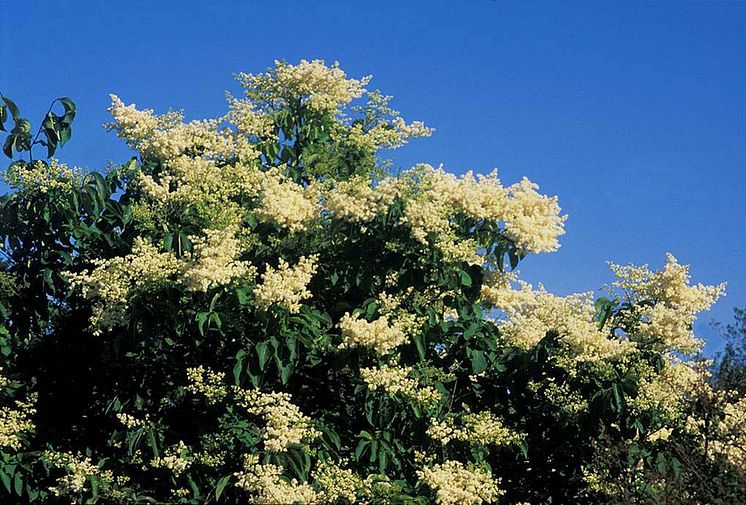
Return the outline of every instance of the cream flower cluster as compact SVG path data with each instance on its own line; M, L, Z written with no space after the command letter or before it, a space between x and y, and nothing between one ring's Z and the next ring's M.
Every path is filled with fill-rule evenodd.
M361 346L370 348L383 355L406 341L407 336L401 327L389 320L388 316L383 315L371 323L357 315L346 313L337 324L341 330L342 341L340 348L349 348Z
M132 180L152 205L157 205L163 214L180 214L187 210L201 217L203 221L217 227L237 226L245 211L233 200L240 196L255 198L260 194L265 175L252 163L217 164L214 160L182 156L171 161L157 177L141 171L135 171Z
M31 419L36 413L35 405L36 401L36 394L30 396L27 400L17 400L15 403L16 408L6 406L0 407L0 447L9 449L20 450L23 444L24 435L34 429L34 425Z
M487 306L507 312L520 310L521 307L535 303L536 293L528 283L518 280L519 271L507 272L501 272L497 270L493 270L483 269L484 275L480 293L480 301ZM520 289L513 289L513 283L517 283Z
M282 476L283 470L281 466L270 464L259 464L258 455L246 455L244 463L244 471L234 473L237 478L235 486L251 494L253 503L259 503L269 505L302 504L308 504L317 503L317 494L308 483L300 483L295 479L288 480Z
M508 192L501 184L495 170L486 176L480 174L475 177L471 170L460 177L453 174L446 172L440 167L436 169L428 165L419 165L416 170L422 171L421 182L429 197L440 205L444 205L465 215L472 219L490 221L502 221L509 205Z
M428 304L431 300L427 294L417 292L411 287L395 295L382 291L378 295L376 300L379 305L379 313L387 317L391 326L398 328L407 335L412 335L422 330L423 326L427 321L427 316L420 316L406 309L406 303L408 298L413 298L416 303Z
M292 398L289 394L275 392L265 393L255 390L243 390L236 388L236 393L239 397L240 404L251 414L261 417L266 423L263 429L264 449L271 452L285 452L290 446L313 440L319 436L319 432L312 425L312 421L302 413L298 407L291 402Z
M55 159L51 159L49 164L39 161L29 164L11 164L2 175L2 179L10 186L27 193L45 193L55 190L69 191L82 186L84 182L84 175L80 168L71 168Z
M134 105L126 106L117 96L112 96L112 105L110 109L115 121L109 126L133 148L139 150L144 156L156 158L164 162L163 171L156 176L147 172L141 167L127 174L150 201L136 204L136 215L181 215L187 209L216 229L238 224L243 216L243 209L232 199L240 195L254 197L258 194L263 176L257 166L258 152L245 135L236 135L229 129L219 127L223 119L199 121L184 124L180 113L173 113L157 116L150 110L137 110ZM155 206L157 213L147 205Z
M329 461L321 461L314 470L312 474L314 488L317 489L319 503L327 503L331 504L338 503L356 503L358 495L364 491L364 483L360 476L356 474L351 470L342 467Z
M247 263L236 259L240 253L240 244L235 235L235 230L231 228L214 230L206 229L203 237L192 237L193 251L188 256L187 266L183 276L187 289L205 292L209 289L217 286L226 285L239 278L244 277L256 270Z
M95 476L104 481L110 482L115 479L111 471L101 469L92 463L90 457L84 457L80 454L76 454L60 452L48 451L43 455L54 467L64 469L67 474L62 477L58 478L55 486L50 487L50 492L56 496L73 496L80 495L84 490L88 479Z
M137 237L131 253L125 256L102 260L94 260L94 269L76 273L67 272L67 276L73 288L79 289L84 297L93 301L93 313L91 319L91 326L96 334L126 324L130 301L135 295L170 284L178 284L191 291L203 291L230 283L239 278L253 278L256 274L256 268L243 261L236 260L241 251L240 242L236 237L234 228L204 230L204 236L192 237L193 251L180 259L170 252L162 252L155 246Z
M143 428L148 425L149 421L149 417L146 413L145 419L140 419L130 414L122 412L118 412L116 416L119 422L128 429L132 430L137 429Z
M276 140L274 125L271 116L259 110L259 107L251 100L246 98L242 99L234 97L230 93L226 93L227 100L230 108L227 118L235 127L237 132L251 138L266 139Z
M514 443L520 439L519 435L505 427L501 420L488 410L476 413L467 413L457 417L460 425L456 424L457 418L453 416L445 418L442 422L436 419L431 420L427 433L430 438L439 442L443 445L447 445L452 440L457 440L476 445L506 445Z
M505 233L521 250L531 253L550 252L558 249L558 237L564 233L564 222L567 216L561 216L556 197L552 198L537 193L538 186L526 179L507 188L502 186L495 171L486 176L482 175L475 177L471 171L459 177L428 165L419 165L404 174L404 179L409 181L411 195L405 197L405 211L402 221L410 226L414 238L425 245L429 237L436 239L438 246L453 257L477 264L482 262L475 254L476 244L460 245L452 225L453 216L462 215L474 220L490 222L504 222Z
M673 429L662 427L657 430L651 433L650 434L647 439L651 442L664 441L668 440L673 432Z
M437 404L441 398L440 392L429 386L422 386L419 381L411 377L413 367L383 365L377 368L361 368L360 373L363 380L371 391L375 391L380 389L393 396L399 395L426 406L431 406Z
M746 397L741 397L735 401L725 403L723 410L723 416L715 421L717 424L716 429L719 435L716 439L711 441L710 446L714 454L721 454L732 464L737 468L742 470L746 470Z
M568 382L558 383L552 376L541 383L533 382L529 382L529 389L543 396L564 414L573 418L588 412L589 407L589 403L578 390L572 388Z
M650 366L637 365L640 374L639 389L636 397L628 400L631 408L638 412L643 412L653 410L659 413L663 418L673 422L681 418L685 407L685 401L689 395L704 383L705 378L695 362L684 361L672 355L667 355L663 369L657 372Z
M292 65L279 61L275 61L275 67L262 74L239 73L237 78L246 91L247 96L261 102L265 102L274 107L288 106L296 99L302 100L304 105L315 111L335 113L342 106L363 95L370 77L359 79L348 79L345 73L336 62L328 67L323 60L301 60L298 65Z
M93 301L93 312L90 323L96 334L126 324L130 299L133 293L162 284L181 271L182 264L173 254L160 252L157 248L138 237L135 241L132 251L128 256L93 260L94 270L66 274L72 286L81 290L83 296Z
M220 128L224 118L203 120L184 123L182 114L173 112L160 116L155 115L151 109L138 110L134 104L126 105L117 95L111 95L111 106L109 110L114 120L108 127L117 131L118 136L124 139L130 147L139 151L144 155L166 161L172 161L182 156L200 156L213 159L225 159L252 160L258 155L255 147L243 136L236 136L229 128Z
M626 340L608 338L606 334L602 333L593 319L595 310L591 293L579 294L561 297L552 294L541 288L534 290L528 283L520 283L520 290L511 290L510 282L515 276L503 274L490 274L482 291L482 300L504 311L508 316L508 320L499 323L501 334L512 345L525 349L529 349L536 345L549 331L556 331L562 341L568 346L574 361L593 361L622 358L634 349L634 345Z
M345 127L331 132L334 140L354 145L366 151L372 152L382 149L393 149L405 145L410 139L431 136L434 130L424 125L420 120L407 124L397 111L391 108L389 104L392 98L377 91L370 91L368 95L368 99L364 106L352 107L353 111L361 113L362 119L353 121L348 117L343 117L342 121Z
M538 185L524 178L520 182L508 187L509 203L504 219L506 235L514 241L518 247L530 253L550 252L558 250L558 237L564 233L564 222L568 216L559 216L560 208L557 201L557 197L548 197L537 192Z
M201 366L187 369L187 378L189 382L187 390L194 394L204 395L210 403L216 403L223 400L228 394L228 390L225 384L225 374L221 372L217 372L207 369Z
M150 465L153 468L163 468L168 470L176 476L180 475L190 468L193 462L189 453L189 449L183 441L179 441L176 445L168 447L164 450L164 455L151 460Z
M494 503L502 493L498 487L498 484L489 471L474 465L467 467L459 461L449 460L441 464L436 464L431 467L427 467L417 472L419 479L435 491L435 500L438 505L480 505L484 503Z
M428 137L432 135L434 129L426 126L422 121L414 121L408 124L400 117L395 117L387 121L381 121L377 124L371 127L367 128L361 123L353 123L346 133L345 140L353 144L370 151L376 151L382 149L394 149L403 146L410 140L414 138Z
M292 231L298 231L306 229L309 223L318 217L320 210L314 199L314 187L306 188L290 180L283 178L275 170L267 173L262 185L262 191L258 207L254 211L257 218L264 222L270 222Z
M370 221L387 210L397 195L397 188L393 179L388 178L383 180L376 186L372 186L369 180L365 178L353 178L345 181L338 182L334 188L325 194L325 207L334 217L355 223L362 223Z
M307 287L317 269L318 256L313 255L306 257L301 257L296 265L291 267L285 260L281 259L277 268L268 265L260 283L256 286L254 292L255 302L257 306L265 310L275 303L282 304L290 313L297 313L300 309L301 302L313 296Z
M692 326L698 313L707 309L724 293L725 285L707 286L701 284L689 285L690 278L688 266L679 264L674 256L669 253L663 270L657 272L651 271L647 265L637 266L632 265L624 266L609 263L617 278L613 286L622 290L629 301L643 303L637 308L638 316L642 323L636 330L637 335L646 339L655 339L667 350L693 354L701 349L702 343L693 333Z

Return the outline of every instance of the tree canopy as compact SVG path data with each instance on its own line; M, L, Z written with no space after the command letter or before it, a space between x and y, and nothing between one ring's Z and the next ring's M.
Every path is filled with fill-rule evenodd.
M262 74L238 74L241 96L228 95L228 112L220 118L186 121L182 112L157 113L128 104L112 94L110 129L136 153L132 159L105 172L84 172L51 158L70 137L76 107L70 98L58 99L63 115L49 111L35 137L14 102L3 96L0 120L14 124L3 146L11 162L4 177L12 189L0 201L0 497L35 501L62 498L76 502L427 503L734 503L744 499L746 463L746 400L740 392L711 386L692 322L720 296L725 286L691 285L688 268L669 255L663 268L614 264L605 292L559 296L520 280L517 267L528 257L557 250L565 221L556 197L543 196L529 179L503 186L496 173L455 175L427 164L400 171L385 159L385 152L434 131L420 122L407 122L390 105L391 97L369 89L370 78L349 78L339 66L317 61L279 62ZM47 147L46 159L33 159L36 145Z

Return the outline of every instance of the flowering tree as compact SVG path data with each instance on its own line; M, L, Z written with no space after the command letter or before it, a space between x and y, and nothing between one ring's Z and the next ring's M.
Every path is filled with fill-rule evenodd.
M516 266L529 255L556 251L565 219L555 198L543 196L529 179L505 187L495 174L457 176L425 164L395 173L379 153L433 132L420 122L408 123L389 107L390 97L367 89L369 78L351 79L336 65L302 61L297 66L280 63L263 74L239 74L243 96L228 96L229 113L217 119L185 122L181 112L158 115L112 97L110 128L139 155L105 174L85 173L55 161L14 160L4 176L14 190L1 199L0 348L2 359L0 427L0 493L31 500L62 496L74 501L317 503L557 503L700 498L672 444L687 441L688 451L739 477L746 467L746 400L722 393L715 418L699 416L697 398L714 394L693 357L702 345L692 332L693 319L720 296L723 286L690 285L688 269L670 255L663 269L611 265L614 279L601 299L590 293L561 297L519 280ZM33 143L13 139L8 156L31 151ZM53 124L69 130L69 114Z

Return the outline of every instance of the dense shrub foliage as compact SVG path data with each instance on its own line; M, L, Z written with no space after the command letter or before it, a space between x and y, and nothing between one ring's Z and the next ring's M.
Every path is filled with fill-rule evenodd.
M4 123L14 123L4 150L13 160L4 177L13 190L0 200L2 252L0 276L0 495L3 501L62 499L75 502L428 503L734 503L744 499L746 400L735 391L710 387L705 365L694 359L702 344L691 331L695 316L718 299L723 286L690 285L688 269L670 255L660 272L644 266L611 265L612 277L602 298L590 293L561 297L521 281L516 266L530 268L530 255L556 251L565 220L555 199L545 196L527 179L505 187L495 174L456 176L427 164L396 172L379 154L433 131L419 122L406 123L389 105L389 97L367 89L369 79L350 79L337 65L302 61L297 66L281 63L262 74L239 74L243 96L228 96L229 112L221 118L186 122L181 113L154 114L112 97L110 128L139 155L105 173L84 173L52 159L34 162L31 149L43 142L49 156L69 138L76 106L62 98L63 116L49 113L38 136L7 97L0 109Z

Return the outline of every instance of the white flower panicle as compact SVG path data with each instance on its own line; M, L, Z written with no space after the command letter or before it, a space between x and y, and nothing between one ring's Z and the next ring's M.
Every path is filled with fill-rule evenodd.
M437 246L452 258L475 264L483 262L476 254L476 244L469 241L469 237L459 238L453 226L454 216L462 215L476 221L503 223L506 236L512 240L520 250L530 253L550 252L558 249L558 237L564 233L564 222L567 216L561 216L556 197L550 198L535 192L538 186L526 179L508 188L502 186L495 173L475 177L471 171L459 177L428 165L420 165L404 174L404 179L409 181L412 193L405 197L405 210L402 222L410 226L414 238L425 245L429 239L436 240Z
M433 418L427 431L428 437L446 446L451 440L457 440L477 445L506 445L514 443L520 440L520 436L507 428L499 418L489 411L483 411L476 413L467 413L457 417L452 416L446 418L442 421ZM455 422L460 421L459 425Z
M130 430L133 430L143 428L147 426L149 422L149 416L146 414L144 419L140 419L130 414L122 412L118 412L116 416L119 422L125 427Z
M169 162L184 156L191 157L199 156L210 159L234 159L244 161L255 159L258 154L257 150L244 136L236 135L229 128L221 127L225 118L196 121L184 123L182 114L173 112L157 117L151 109L138 110L134 104L126 105L117 95L111 95L112 104L109 110L115 121L106 126L110 129L116 130L119 137L124 139L130 147L139 151L145 156Z
M21 192L30 193L45 193L56 190L68 191L82 187L84 180L84 175L81 169L76 167L71 168L55 159L51 159L49 164L39 161L28 164L23 163L11 164L1 177L11 188L18 188Z
M0 407L0 448L20 450L24 444L26 435L30 433L34 428L34 424L31 419L36 413L35 407L37 397L34 393L25 400L16 400L15 407L5 406Z
M673 422L681 417L688 398L700 385L704 385L706 378L695 362L683 361L674 355L666 355L664 365L661 370L656 370L652 366L639 364L636 367L640 376L638 394L628 402L634 411L640 413L648 411L654 411L663 418Z
M267 174L263 182L259 205L254 211L257 218L264 222L270 222L294 232L306 229L309 223L319 217L320 209L315 201L312 187L306 188L290 180L281 177L275 170Z
M498 486L498 482L494 479L489 471L474 465L467 467L459 461L449 460L441 464L437 464L422 469L417 472L419 479L435 492L435 500L438 505L480 505L484 503L493 503L503 494Z
M271 116L258 110L258 106L250 99L241 99L234 97L229 93L225 93L230 109L227 118L240 134L247 136L251 138L275 140L274 125Z
M182 271L182 263L171 253L161 252L154 246L137 237L131 253L125 256L108 259L97 259L93 261L94 266L93 270L66 274L74 288L81 289L82 296L93 301L93 312L90 323L96 334L126 324L130 301L133 295L141 291L164 285Z
M725 403L722 417L715 420L717 424L716 429L722 438L711 441L713 454L721 454L734 466L742 470L746 470L746 397L742 396L734 401Z
M268 264L260 282L256 287L254 291L255 302L257 306L265 310L274 304L281 304L291 313L299 312L302 301L310 298L312 294L307 287L317 269L318 256L313 255L306 257L301 257L296 265L291 267L285 260L280 259L277 269Z
M371 77L360 79L349 79L336 61L332 66L327 66L323 60L301 60L298 65L292 65L279 61L275 61L275 68L261 74L240 73L237 77L249 97L277 108L290 106L297 98L310 109L321 112L334 113L342 106L361 96L366 92L365 88Z
M190 291L203 291L228 284L240 278L249 279L256 275L256 268L243 261L237 259L241 252L240 243L236 236L235 228L206 229L203 236L192 237L193 251L180 259L170 252L162 252L158 247L136 237L131 253L125 256L102 260L93 260L94 268L77 273L67 272L66 275L74 289L79 289L83 297L93 301L93 313L91 319L91 326L97 334L127 324L130 302L135 296L172 285L179 285Z
M164 452L163 456L158 457L151 460L150 465L153 468L160 468L167 469L177 477L189 469L193 462L189 449L183 441L179 441L178 444L166 448Z
M557 202L557 197L548 197L535 191L539 186L525 178L520 182L508 187L509 203L507 212L504 218L506 235L514 241L518 247L529 253L554 252L558 249L558 237L564 233L564 222L568 216L559 216L560 208Z
M67 474L57 479L55 486L49 488L50 492L56 497L66 496L79 497L85 489L87 483L91 477L96 477L100 480L106 482L111 482L116 479L110 470L104 470L93 464L91 457L84 457L80 454L51 451L47 451L43 453L43 457L55 467L63 469ZM120 476L116 480L124 484L128 479Z
M513 290L509 284L516 277L511 274L489 273L486 278L486 284L482 289L482 301L504 311L509 319L498 323L503 337L512 345L525 349L531 349L551 331L555 331L571 353L572 361L595 361L622 358L634 349L634 344L628 341L609 337L600 330L594 319L595 308L592 293L577 294L564 297L560 297L549 293L541 287L536 291L528 283L519 283L521 289Z
M641 323L635 330L636 337L641 337L645 340L657 340L664 350L694 354L702 348L702 341L695 337L692 327L698 313L708 309L725 292L725 284L706 286L701 284L689 285L690 278L688 266L679 264L674 256L669 253L663 270L657 272L651 271L647 265L638 266L609 264L617 279L611 286L621 289L628 301L636 303L637 316Z
M342 340L340 348L365 347L371 348L379 354L385 354L396 347L402 344L407 340L407 336L398 324L389 320L388 316L383 315L373 322L369 322L358 315L351 315L347 312L337 324L341 330Z
M239 399L240 403L250 414L258 416L264 420L265 424L262 430L265 450L277 453L286 451L290 446L312 441L319 436L320 432L313 427L311 420L302 413L298 407L291 402L292 398L289 394L276 392L265 393L255 390L243 390L235 387L235 391Z
M325 194L325 207L334 217L354 223L362 223L367 222L384 213L393 202L397 194L397 188L395 182L391 179L385 179L375 186L371 185L370 181L365 178L355 178L338 182L335 187Z
M206 369L201 365L197 367L187 369L187 378L189 382L187 389L194 394L204 395L210 403L216 403L222 401L228 394L228 389L225 385L225 374Z
M206 292L208 289L228 284L235 280L246 276L255 270L247 262L236 260L240 253L240 241L235 237L236 230L228 228L215 230L207 229L202 237L192 237L193 251L187 255L187 266L183 276L187 289Z
M312 471L313 485L318 492L318 503L356 503L359 494L364 492L365 485L361 477L356 474L351 470L342 467L329 461L320 461L316 468Z
M397 111L388 106L392 97L384 95L377 91L368 93L368 101L365 107L356 108L365 114L365 121L345 122L347 130L343 132L333 132L334 138L357 146L368 151L376 151L382 149L393 149L403 146L411 139L431 136L435 129L426 126L420 121L414 121L407 124Z
M440 393L432 387L421 385L418 380L411 377L413 371L413 367L383 365L377 368L361 368L360 373L363 380L371 391L375 391L381 389L391 396L400 395L425 406L432 406L436 404L440 401L441 397Z
M251 496L254 503L258 503L270 505L301 504L310 504L317 503L317 494L308 483L300 483L295 479L288 479L284 477L282 467L272 464L259 464L258 455L246 455L244 463L244 471L234 473L237 478L235 486L248 492Z

